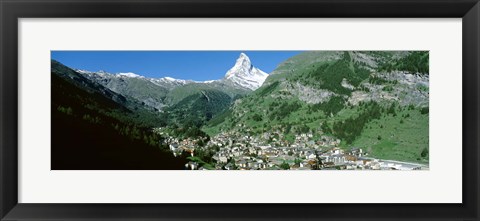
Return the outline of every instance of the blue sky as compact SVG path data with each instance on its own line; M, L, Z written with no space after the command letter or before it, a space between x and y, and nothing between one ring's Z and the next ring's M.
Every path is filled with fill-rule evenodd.
M267 73L269 73L275 69L279 63L299 53L299 51L51 51L51 58L56 60L71 68L93 71L103 70L112 73L127 72L131 72L148 77L158 78L167 76L179 79L188 79L201 81L206 80L211 80L223 78L224 74L234 65L236 60L241 52L245 53L250 59L253 65Z

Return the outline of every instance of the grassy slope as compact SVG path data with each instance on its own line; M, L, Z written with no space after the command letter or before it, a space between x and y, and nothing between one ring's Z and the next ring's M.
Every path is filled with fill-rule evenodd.
M232 88L227 86L222 83L216 82L212 83L196 83L188 84L183 86L177 87L168 93L166 98L166 102L171 105L176 104L189 96L194 95L202 91L209 90L219 90L227 94L232 98L236 95L242 95L248 93L248 91Z
M362 134L351 146L354 146L363 148L371 153L371 156L383 159L388 159L404 161L413 161L423 163L429 163L428 154L426 158L422 158L420 155L424 148L428 149L429 141L429 114L422 115L418 109L408 110L398 111L396 117L389 115L383 117L377 120L374 120L366 125ZM404 118L401 116L407 114L411 116ZM400 123L402 119L404 123ZM380 141L378 138L380 136Z
M159 103L164 99L168 92L168 90L153 83L145 79L131 78L114 78L109 83L109 87L113 87L118 93L126 95L134 98L140 101L145 100L149 98L155 98ZM121 83L125 81L128 83Z
M213 117L220 113L227 108L231 103L231 97L225 93L218 90L209 89L207 90L203 90L189 96L172 106L165 109L168 114L169 120L172 120L178 123L184 124L187 122L197 122L203 125L205 121L209 120Z

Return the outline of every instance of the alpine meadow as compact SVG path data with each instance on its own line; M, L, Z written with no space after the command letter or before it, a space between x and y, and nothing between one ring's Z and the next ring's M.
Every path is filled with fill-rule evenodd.
M429 51L172 51L51 51L51 121L52 129L51 170L429 170Z

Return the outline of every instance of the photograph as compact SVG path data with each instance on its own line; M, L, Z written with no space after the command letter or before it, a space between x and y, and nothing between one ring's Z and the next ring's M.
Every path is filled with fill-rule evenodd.
M50 52L51 58L51 170L336 170L429 170L429 51L289 51L233 50L227 51L94 51L55 50Z

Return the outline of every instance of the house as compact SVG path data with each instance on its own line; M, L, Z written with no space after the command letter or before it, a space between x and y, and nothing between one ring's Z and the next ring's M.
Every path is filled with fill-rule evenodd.
M237 162L236 161L236 165L238 165L240 167L246 167L247 166L247 162L245 160L241 160Z
M351 162L356 162L357 161L357 157L352 155L346 155L345 158L346 161Z
M199 167L198 163L190 161L191 162L189 162L186 164L185 165L186 169L194 170L198 169L198 165Z
M218 162L223 163L227 163L228 162L228 158L225 156L219 156L218 158Z
M379 163L374 163L370 165L370 169L375 170L380 170L381 168Z
M357 169L357 165L354 163L348 163L346 164L345 165L347 170L353 170Z
M335 163L333 162L326 162L323 164L325 168L326 166L327 168L330 167L334 167L335 165Z
M297 170L301 167L298 165L293 165L289 167L291 168L289 169L293 170Z
M234 169L234 165L230 163L229 163L224 166L225 170L233 170Z
M247 166L254 169L258 169L259 168L259 164L257 162L253 162L249 161L251 162L247 162Z
M169 146L170 150L173 151L178 148L178 144L176 143L170 143Z
M351 155L359 157L362 157L363 153L363 150L361 148L357 148L355 147L353 148L352 148L350 152L351 154Z
M345 156L342 154L336 154L332 156L333 162L336 164L343 164L345 161Z
M333 148L335 149L332 149L333 154L343 154L343 150L342 150L338 148Z
M258 167L261 169L265 169L269 166L265 163L258 163Z

